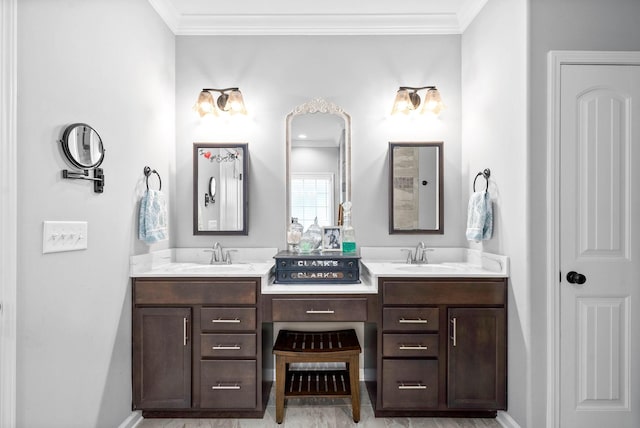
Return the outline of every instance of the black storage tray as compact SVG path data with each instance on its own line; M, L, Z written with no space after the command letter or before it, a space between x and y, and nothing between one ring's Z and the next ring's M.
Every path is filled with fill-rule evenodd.
M359 262L360 256L356 253L343 253L339 252L323 253L314 253L304 254L281 251L274 257L276 260L275 269L275 283L304 283L327 284L335 283L350 284L360 283L359 274Z

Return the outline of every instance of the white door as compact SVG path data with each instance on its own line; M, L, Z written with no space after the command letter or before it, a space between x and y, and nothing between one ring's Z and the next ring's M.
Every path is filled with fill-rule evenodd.
M560 263L561 270L560 295L560 428L640 428L640 122L640 66L588 65L563 65L561 74L560 129Z

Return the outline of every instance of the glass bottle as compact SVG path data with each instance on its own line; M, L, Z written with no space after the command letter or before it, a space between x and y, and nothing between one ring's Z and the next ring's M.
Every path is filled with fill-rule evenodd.
M303 226L299 223L297 218L292 217L290 225L287 232L287 237L288 251L295 252L299 252L300 249L299 246L303 233Z
M316 250L320 248L322 241L322 228L319 226L317 217L316 216L313 224L309 226L308 231L311 235L313 238L313 249Z
M342 251L346 253L351 253L356 251L355 231L351 223L351 204L348 200L347 202L343 203L343 212L342 245Z
M309 229L302 235L301 241L300 239L299 249L300 253L308 253L312 252L315 248L315 242L313 234L311 233Z

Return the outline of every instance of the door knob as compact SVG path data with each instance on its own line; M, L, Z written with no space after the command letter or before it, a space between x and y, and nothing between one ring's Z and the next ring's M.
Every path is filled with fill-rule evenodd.
M578 273L574 271L570 271L567 275L566 278L569 283L576 284L584 284L586 281L586 276L582 274Z

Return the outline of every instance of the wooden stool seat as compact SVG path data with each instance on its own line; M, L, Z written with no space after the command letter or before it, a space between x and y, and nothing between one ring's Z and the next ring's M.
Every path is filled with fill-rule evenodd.
M351 397L353 421L358 422L360 418L359 369L359 356L361 349L354 329L346 330L322 332L309 332L285 330L280 331L273 348L273 353L276 357L276 423L282 423L284 416L284 403L286 397L318 396L323 397ZM290 370L290 363L325 363L323 362L346 363L346 370Z

